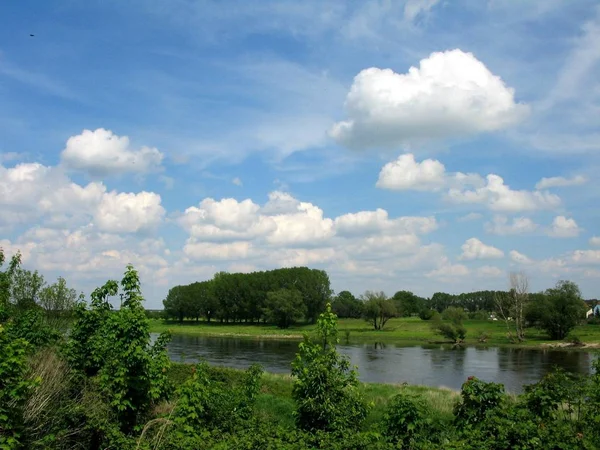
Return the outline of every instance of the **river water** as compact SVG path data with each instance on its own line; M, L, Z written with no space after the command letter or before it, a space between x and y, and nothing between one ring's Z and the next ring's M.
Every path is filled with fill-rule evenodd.
M534 383L555 366L559 366L570 372L586 374L592 371L591 365L597 353L582 351L523 349L496 347L481 348L477 347L453 348L438 345L398 346L391 344L352 344L338 346L339 352L348 356L353 364L358 366L360 378L363 382L420 384L437 387L442 386L458 390L467 377L473 375L483 380L503 383L508 392L521 393L523 385ZM243 369L254 363L260 363L266 371L276 373L289 373L291 363L297 351L298 341L269 339L264 340L227 337L211 337L174 334L168 348L170 359L179 362L196 362L204 358L209 364Z

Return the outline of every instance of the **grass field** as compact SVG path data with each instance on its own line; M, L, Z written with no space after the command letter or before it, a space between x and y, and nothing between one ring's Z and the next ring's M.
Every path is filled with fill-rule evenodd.
M365 396L365 400L372 405L365 425L379 422L384 414L385 407L391 397L400 392L405 392L419 396L429 405L431 412L441 419L451 420L453 408L460 396L458 392L448 389L423 386L365 383L361 383L361 388ZM293 413L295 406L292 397L293 378L289 375L263 373L261 392L256 401L256 414L272 423L290 427L294 425ZM241 380L243 372L235 369L211 366L211 375L229 385L233 385ZM170 379L178 386L191 376L193 364L172 363L169 373Z
M436 334L431 328L431 322L412 317L413 318L395 318L390 320L382 331L373 330L369 323L360 319L339 319L338 325L340 341L352 343L364 343L378 342L402 344L414 344L445 341L442 337ZM175 334L188 334L214 336L229 336L255 338L278 338L301 339L304 332L309 333L314 329L314 325L298 325L282 330L272 325L231 324L186 322L182 324L154 319L150 322L152 332L160 332L168 330ZM542 330L531 328L526 330L526 341L517 345L511 343L507 337L507 330L503 321L495 321L468 320L463 323L467 331L465 345L537 346L557 343L548 338ZM600 345L600 325L591 325L585 324L577 327L570 333L570 338L576 337L581 341L587 344ZM481 343L480 338L484 333L487 337L486 341Z

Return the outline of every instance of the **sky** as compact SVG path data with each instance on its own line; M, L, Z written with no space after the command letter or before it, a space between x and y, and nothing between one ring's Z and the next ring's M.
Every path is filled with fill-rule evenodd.
M585 298L600 298L600 6L596 0L396 0L271 0L249 1L119 0L0 2L0 245L9 256L20 250L25 268L41 271L50 282L62 274L72 286L87 293L109 279L120 279L128 262L139 271L147 308L160 308L170 287L211 278L216 271L244 272L302 265L327 270L335 292L410 290L420 295L508 288L508 273L524 271L534 292L566 279L578 282Z

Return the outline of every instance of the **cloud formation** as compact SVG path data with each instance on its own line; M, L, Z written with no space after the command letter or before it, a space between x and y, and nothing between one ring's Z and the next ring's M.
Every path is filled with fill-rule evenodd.
M571 178L559 177L555 177L543 178L535 185L536 189L540 190L545 189L556 187L565 187L581 185L587 183L587 178L581 175L577 175Z
M511 221L505 216L497 215L493 217L492 222L487 222L484 227L488 233L500 235L514 235L531 233L538 229L538 225L532 219L525 217L514 217Z
M462 252L460 259L464 260L487 259L496 259L504 257L504 252L497 248L485 244L476 238L470 238L461 246Z
M411 67L407 73L399 74L390 69L369 68L362 71L356 76L344 104L348 118L335 124L330 131L331 136L340 143L352 149L394 148L413 142L434 139L442 139L494 131L506 128L524 119L529 114L528 106L515 102L513 89L508 87L471 53L456 49L443 52L436 52L420 61L419 67Z
M69 138L64 149L61 154L61 161L68 169L82 171L94 177L99 177L129 173L145 173L157 170L160 166L164 155L155 148L143 147L137 150L131 148L128 136L119 137L109 130L99 128L93 131L85 130L80 134Z
M575 220L571 218L567 218L561 215L554 218L551 226L548 231L548 235L554 237L564 238L573 237L577 237L581 231Z

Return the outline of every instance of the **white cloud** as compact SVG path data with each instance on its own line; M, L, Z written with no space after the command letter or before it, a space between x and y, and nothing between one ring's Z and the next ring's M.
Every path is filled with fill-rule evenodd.
M528 265L533 263L533 260L527 256L515 250L511 250L510 253L510 257L513 262L520 264Z
M236 177L232 179L232 183L237 186L241 186L243 185L242 180L238 177Z
M600 250L576 250L571 254L571 258L573 262L581 264L600 264Z
M501 269L497 267L493 266L483 266L478 268L477 267L476 273L477 271L477 275L483 278L501 277L506 273Z
M551 228L548 231L548 235L554 237L574 237L578 236L581 230L577 224L574 219L563 216L558 216L554 218Z
M115 233L131 233L156 227L163 219L165 211L161 204L161 196L155 193L143 191L139 193L117 193L113 191L104 195L95 213L95 222L98 226L100 230Z
M470 238L461 246L462 252L460 259L466 260L483 259L494 259L501 258L505 255L501 250L492 246L486 245L476 238Z
M192 238L186 242L184 249L184 253L189 257L195 260L226 260L231 261L242 260L248 258L252 250L252 245L250 242L242 241L225 243L199 242Z
M452 137L499 130L518 122L528 115L528 107L514 102L514 90L506 87L503 81L488 70L486 66L469 53L456 49L448 51L434 53L420 61L420 67L411 67L406 74L398 74L389 69L370 68L361 71L356 77L344 104L349 119L335 124L330 133L337 141L351 148L396 147L407 143L429 139Z
M408 189L430 191L437 190L443 186L445 182L445 166L437 160L427 159L419 163L415 161L414 155L410 154L404 154L399 156L396 160L388 163L381 169L376 186L380 188L396 190L403 190Z
M300 202L297 208L297 212L272 216L276 224L274 232L267 237L268 242L272 244L286 245L313 244L333 236L335 232L333 226L333 220L323 217L323 211L312 203Z
M565 187L572 186L581 185L587 182L587 178L581 175L577 175L571 178L559 177L555 177L543 178L537 183L535 187L539 190L551 188L556 187Z
M193 237L206 241L248 239L263 236L274 231L277 225L270 217L259 214L260 207L249 199L239 202L233 198L224 199L217 201L211 198L203 199L198 207L189 207L178 220L179 224Z
M394 219L389 219L387 211L380 209L373 211L361 211L357 213L350 213L337 217L334 222L336 233L342 236L348 236L390 232L393 233L425 234L435 230L438 226L435 217L402 217Z
M94 131L84 130L81 134L68 138L65 149L61 152L61 162L70 169L84 171L95 177L126 173L145 173L155 170L160 167L164 155L155 148L143 147L138 150L131 149L128 136L119 137L110 131L100 128Z
M68 222L72 225L76 225L88 219L94 208L98 204L105 192L105 187L100 183L90 183L84 187L72 182L57 168L44 166L38 163L21 163L12 168L5 168L0 165L0 207L2 211L0 215L0 225L14 226L18 224L24 224L36 221L59 223Z
M510 212L531 211L543 209L553 209L560 205L560 198L554 194L543 191L512 190L509 186L504 184L504 180L498 175L491 174L486 177L487 181L486 185L472 190L450 189L446 197L449 201L459 204L485 204L490 210L500 212Z
M10 170L0 166L0 206L3 212L0 216L0 225L12 226L36 223L43 226L51 226L57 228L70 228L91 224L97 226L99 230L117 233L126 232L135 232L153 228L161 222L165 212L159 195L152 192L128 193L108 192L102 183L92 182L83 186L72 182L60 168L43 166L37 163L18 164Z
M446 257L442 257L439 263L439 267L427 273L425 277L436 278L447 281L454 281L456 277L461 277L469 275L470 273L469 269L465 265L461 264L452 264Z
M531 233L537 229L538 225L528 218L524 217L514 217L510 223L506 216L494 216L493 221L485 224L485 230L490 233L500 235L511 235Z
M589 244L593 246L600 246L600 237L594 236L589 239Z

